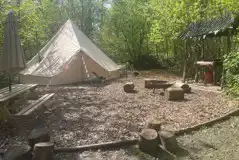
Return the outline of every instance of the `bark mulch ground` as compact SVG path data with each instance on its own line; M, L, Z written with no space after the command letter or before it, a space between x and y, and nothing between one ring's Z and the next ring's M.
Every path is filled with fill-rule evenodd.
M13 135L9 135L4 134L2 129L0 144L4 143L6 147L26 142L26 137L32 127L47 126L52 129L52 137L57 147L64 146L70 146L81 145L127 139L136 138L139 132L145 125L147 120L151 118L159 118L165 121L163 127L170 130L177 130L201 123L222 115L236 107L233 105L228 105L229 101L221 93L193 90L191 94L185 94L185 101L177 102L166 101L165 97L160 95L160 89L154 93L150 90L144 88L144 74L137 78L130 77L114 81L108 84L100 85L78 85L50 87L38 87L37 92L41 95L45 93L56 93L53 99L47 104L45 108L40 111L36 115L32 121L32 125L20 130ZM146 159L147 155L142 154L135 148L123 149L115 151L100 152L86 152L79 154L60 155L60 159L77 159L76 157L83 159L96 156L100 159ZM125 93L123 90L123 84L128 81L134 81L137 93ZM175 77L170 76L166 77L160 79L175 80ZM156 75L149 75L153 77Z

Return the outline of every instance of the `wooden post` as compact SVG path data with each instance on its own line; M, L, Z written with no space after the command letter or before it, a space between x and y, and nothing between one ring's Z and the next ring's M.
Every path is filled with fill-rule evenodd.
M215 62L214 61L212 66L213 72L213 85L216 85L217 81L216 74Z
M198 65L196 64L197 60L195 62L195 76L194 80L197 84L198 82L198 78L199 80L198 75Z
M184 57L185 55L184 60L183 73L183 82L187 81L186 80L186 78L187 74L186 76L187 68L187 61L188 55L187 51L188 53L187 46L188 40L186 40L185 43L185 52Z

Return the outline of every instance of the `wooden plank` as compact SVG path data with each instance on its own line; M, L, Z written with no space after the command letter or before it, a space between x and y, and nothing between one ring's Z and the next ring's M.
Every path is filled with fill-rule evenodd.
M0 102L2 102L10 99L11 98L12 98L26 91L31 89L32 88L36 87L38 85L36 84L27 84L29 85L24 85L24 87L19 90L12 92L14 91L8 92L4 95L2 96L0 96Z
M15 84L17 85L13 85L12 88L12 93L15 89L16 91L19 87L20 88L24 86L23 84ZM0 90L0 94L3 94L9 92L9 87L4 87L6 88L3 88Z
M46 94L44 95L37 100L32 104L31 104L24 108L19 112L15 115L18 116L22 115L27 111L33 107L37 104L44 100L48 95L49 97L49 94Z
M53 97L55 93L52 93L50 94L43 99L43 100L36 104L30 109L26 111L23 115L29 115L30 114L35 110L41 106L48 100Z
M11 94L14 94L20 92L20 91L25 89L26 87L27 89L27 86L24 86L20 87L13 89L15 90L9 91L4 92L6 93L0 94L0 102L8 100L9 99L4 99L7 97L11 96Z
M14 91L19 89L20 88L31 87L35 86L34 87L38 85L36 84L16 84L12 86L12 91L10 92L14 92ZM6 87L0 90L0 94L9 93L10 93L9 89L10 88Z

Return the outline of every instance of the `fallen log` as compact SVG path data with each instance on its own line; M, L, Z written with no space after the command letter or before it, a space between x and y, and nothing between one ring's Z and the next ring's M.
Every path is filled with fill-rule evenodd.
M3 159L6 160L31 160L31 152L30 154L31 147L28 145L21 145L23 146L18 146L8 149L4 155L3 154Z
M49 142L43 142L35 144L34 148L33 159L31 160L52 160L53 158L54 144Z
M239 114L239 108L237 108L224 115L220 117L216 118L213 119L206 122L202 123L198 125L195 125L191 127L186 128L176 131L175 130L175 135L177 136L182 135L186 133L189 133L193 131L199 130L201 127L206 126L210 126L218 122L228 119L232 116L238 116Z
M49 129L45 128L36 128L38 129L33 129L30 134L28 138L28 142L31 147L33 148L36 143L45 142L49 142L50 140L50 133Z
M151 153L157 151L157 148L159 143L158 134L156 130L152 129L143 129L140 134L139 145L140 150L147 153Z
M119 147L134 145L138 144L139 140L140 139L133 139L131 140L126 140L111 142L98 144L86 145L73 147L69 147L55 148L54 151L55 153L68 152L82 152L87 150L91 150L106 149L121 148Z

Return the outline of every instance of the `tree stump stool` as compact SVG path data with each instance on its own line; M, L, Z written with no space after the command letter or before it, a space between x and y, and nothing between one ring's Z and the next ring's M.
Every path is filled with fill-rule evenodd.
M34 147L33 160L52 160L53 158L54 152L53 154L54 148L54 144L49 142L42 142L40 143L36 143Z
M156 130L157 131L161 130L162 121L155 119L150 119L148 122L147 128Z
M139 147L141 151L142 149L142 151L147 153L151 153L156 151L159 143L158 134L156 130L152 129L143 129L139 136L140 136L139 143Z
M133 82L127 82L124 86L124 91L128 93L130 93L134 91L134 88L135 86Z
M167 99L168 100L177 101L184 100L184 93L183 89L179 88L176 88L172 87L167 89L166 88L165 96Z
M50 133L49 129L45 128L40 128L36 129L33 129L30 134L28 138L28 142L31 147L33 148L36 143L43 142L49 142L50 140Z
M173 84L174 87L183 89L184 93L190 93L191 92L191 88L188 84L181 82L177 82Z
M28 145L21 145L23 146L19 146L11 148L8 150L6 152L3 156L3 159L6 160L31 160L31 147Z
M173 132L164 130L162 130L158 132L161 143L163 146L164 147L169 151L175 153L178 148L178 146L175 134Z

